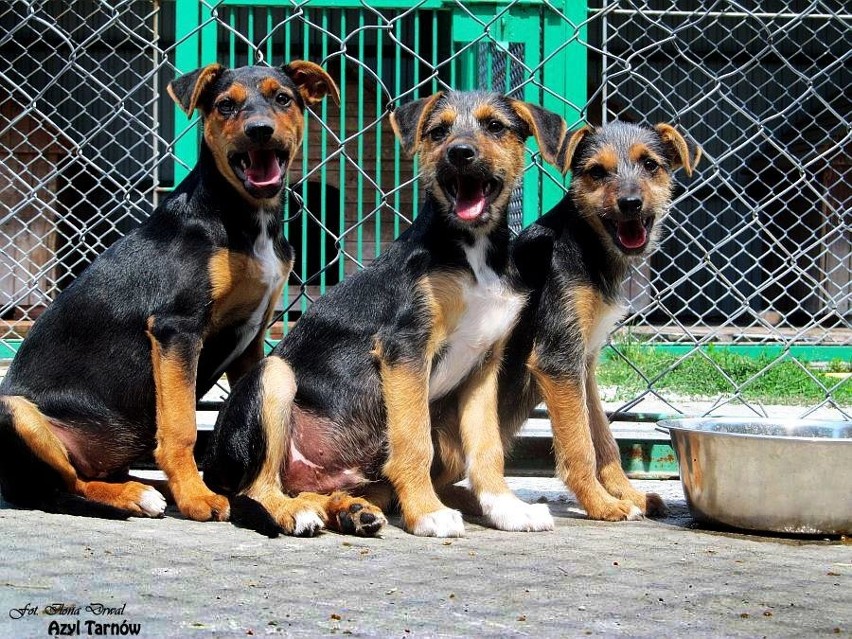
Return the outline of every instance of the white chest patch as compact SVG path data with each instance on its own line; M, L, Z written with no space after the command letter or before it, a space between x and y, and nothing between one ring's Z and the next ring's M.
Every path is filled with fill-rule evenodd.
M429 400L440 398L458 386L496 343L508 335L517 320L525 300L524 296L512 291L486 263L487 241L482 240L472 247L463 247L475 275L475 281L469 281L462 289L464 310L454 331L449 335L443 355L432 371L430 379Z
M610 333L624 314L626 309L622 304L617 303L606 307L602 313L596 325L591 329L587 346L587 352L592 353L597 353L605 344Z

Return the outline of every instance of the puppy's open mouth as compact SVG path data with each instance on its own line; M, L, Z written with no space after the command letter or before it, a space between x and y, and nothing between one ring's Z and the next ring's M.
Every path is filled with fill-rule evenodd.
M235 175L244 185L247 191L252 195L259 198L266 198L275 196L283 186L285 170L289 161L289 153L280 149L251 149L246 152L230 154L229 162Z
M503 183L500 179L493 177L483 180L475 177L465 176L458 176L443 183L442 188L453 206L453 211L458 218L466 222L476 222L486 215L488 207L502 190Z
M644 249L648 242L649 235L655 220L654 215L645 217L627 220L617 220L605 219L604 222L615 242L623 251L629 253L638 252Z

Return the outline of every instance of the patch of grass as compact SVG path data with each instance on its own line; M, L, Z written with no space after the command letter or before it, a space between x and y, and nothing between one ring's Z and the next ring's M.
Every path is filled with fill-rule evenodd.
M738 393L745 398L769 404L807 404L825 398L827 388L840 405L852 405L852 378L840 379L828 376L825 372L846 372L852 368L852 362L833 361L825 370L816 370L803 362L787 356L780 358L766 356L750 357L734 353L724 348L710 345L687 355L677 355L633 340L619 343L606 349L598 368L599 385L617 388L618 399L626 399L647 388L651 384L655 389L690 397L713 397Z

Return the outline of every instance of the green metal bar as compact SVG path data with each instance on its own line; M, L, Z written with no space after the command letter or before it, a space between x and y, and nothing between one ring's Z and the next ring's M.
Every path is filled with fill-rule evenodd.
M312 9L363 9L365 3L360 0L313 0L308 3ZM224 0L221 5L234 5L252 7L277 7L282 5L282 0ZM402 2L398 0L371 0L366 4L375 9L400 9L405 10L411 8L411 4ZM447 9L446 0L424 0L418 3L418 8L425 9ZM541 4L542 0L521 0L525 4ZM497 4L505 3L512 0L498 0ZM491 0L487 0L489 4L495 4Z
M381 118L383 109L381 103L384 97L379 91L376 102L376 116L377 123L375 128L376 132L376 158L375 165L376 171L375 180L377 185L377 189L375 198L376 206L374 250L374 257L378 257L381 250L381 219L382 213L381 209L382 193L381 187L382 183L381 174L381 170L382 166L381 159L382 144L381 139L382 129ZM376 33L377 42L376 47L376 54L377 58L376 67L376 74L381 80L383 76L383 50L382 52L383 45L382 30L377 28Z
M229 66L232 68L236 67L236 40L235 36L236 26L236 11L232 8L228 13L228 22L230 27L229 32Z
M364 135L359 134L357 141L357 155L359 162L359 169L357 173L357 208L356 215L357 219L356 242L356 258L359 263L363 263L363 223L364 200L363 196L364 180L360 162L364 156ZM365 46L365 38L364 34L365 20L364 11L358 13L359 34L358 39L358 53L363 59ZM364 101L358 100L357 127L358 132L363 131L365 122ZM358 65L358 87L364 87L364 65Z
M272 58L273 53L272 40L271 35L273 27L272 8L266 10L266 59L267 63L273 66L277 66Z
M197 0L176 0L175 10L176 18L176 37L175 66L180 74L187 73L200 67L200 7ZM176 138L173 146L175 156L179 161L174 162L174 183L177 184L185 178L198 155L198 136L194 126L183 135L178 135L179 123L184 122L185 115L181 109L175 105L175 134Z
M345 220L346 176L346 164L344 154L341 153L338 160L339 172L338 180L339 198L339 214L338 218L339 242L338 254L339 258L338 267L338 281L342 281L345 275L345 261L343 257L344 241L343 233L346 227ZM344 61L341 57L341 71L339 80L340 88L340 125L339 136L341 140L345 140L347 135L346 116L347 85ZM341 10L340 21L340 34L347 34L346 12Z
M401 57L401 47L395 47L394 74L394 94L399 95L401 91L401 74L402 70ZM393 184L398 186L401 182L400 175L400 168L401 161L399 144L393 144L394 162L394 179ZM400 232L400 217L395 212L393 215L393 237L397 238ZM398 187L394 193L394 212L400 211L400 190ZM401 20L397 20L395 27L395 33L397 40L402 41L401 25Z
M247 27L249 44L247 46L247 65L251 65L258 61L254 47L255 39L255 30L254 25L255 13L253 9L249 7L248 16L248 23Z
M301 266L301 273L303 284L308 275L308 253L309 249L308 242L308 226L310 222L310 216L306 208L308 186L307 181L304 177L308 171L309 127L311 119L308 115L305 119L304 128L304 135L302 143L302 174L303 178L301 192L303 205L302 209ZM303 25L303 35L302 58L308 60L309 56L310 43L309 20L306 20ZM303 313L308 309L308 302L304 294L300 299L300 308Z
M320 168L320 221L322 230L327 228L327 193L326 189L327 179L327 162L322 162ZM327 263L327 256L325 231L321 230L319 246L321 270L320 277L320 294L326 293L327 273L325 267ZM328 54L328 9L321 9L321 23L323 31L321 38L321 56L324 61ZM320 123L320 139L321 157L326 158L328 154L328 136L326 127ZM328 121L327 115L328 101L323 99L320 109L323 124Z

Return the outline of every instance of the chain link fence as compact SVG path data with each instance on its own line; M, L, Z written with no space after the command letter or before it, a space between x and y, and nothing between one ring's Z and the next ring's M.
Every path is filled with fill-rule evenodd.
M625 411L762 414L765 403L795 401L795 414L851 415L852 311L850 71L852 15L841 0L772 2L758 10L732 0L697 3L675 0L645 2L502 0L493 3L429 0L412 3L341 1L76 0L11 0L0 7L0 357L10 357L38 314L104 249L147 216L194 162L199 129L169 102L164 87L174 76L215 60L231 66L306 58L322 63L339 82L343 100L339 109L326 101L309 116L304 148L290 178L291 194L283 212L286 235L297 251L297 263L269 339L278 339L319 294L371 260L410 223L419 199L416 164L401 155L386 119L390 106L445 88L490 88L544 105L574 123L619 120L676 122L703 146L705 155L696 177L678 183L676 203L661 250L628 277L630 309L605 356L624 376L601 380L614 405ZM559 200L568 182L543 164L531 142L527 172L513 202L510 221L517 231ZM751 392L777 376L775 395ZM690 374L712 385L690 390ZM806 387L791 401L785 384ZM757 366L741 372L743 352Z

